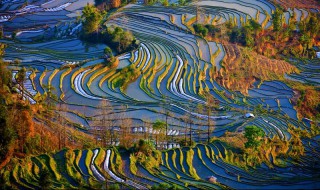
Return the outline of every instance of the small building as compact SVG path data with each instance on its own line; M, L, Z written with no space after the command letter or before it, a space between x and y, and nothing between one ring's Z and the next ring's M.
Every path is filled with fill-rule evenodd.
M316 57L319 58L320 58L320 52L316 52Z
M254 114L250 113L246 113L245 116L247 118L254 118L255 117Z
M213 176L209 176L208 179L209 182L212 183L216 183L217 182L217 178Z

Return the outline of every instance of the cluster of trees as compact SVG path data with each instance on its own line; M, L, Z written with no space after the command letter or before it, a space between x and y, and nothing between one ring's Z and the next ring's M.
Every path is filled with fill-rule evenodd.
M284 61L275 59L271 59L265 56L258 54L247 47L242 47L232 43L224 43L224 49L226 53L225 56L220 64L222 68L218 70L213 67L210 73L212 78L216 81L221 85L229 89L239 91L244 94L248 94L248 89L252 88L254 83L258 79L262 81L271 80L282 80L285 73L289 74L293 72L298 72L298 69L290 64Z
M304 57L306 53L308 55L309 50L310 51L313 50L313 45L317 44L319 41L320 24L320 20L318 16L316 15L311 15L308 20L303 21L299 23L299 31L300 29L299 36L300 37L299 40L300 44L303 46L303 50L302 54Z
M280 31L282 26L282 18L283 12L282 10L277 8L274 12L272 16L273 30L274 31Z
M297 23L293 14L289 20L289 24L286 24L284 14L282 10L277 8L272 15L272 29L262 29L261 25L257 21L252 19L246 22L244 26L239 27L228 24L229 30L228 34L230 42L239 44L243 46L252 48L258 52L264 55L271 56L277 56L281 54L286 56L301 57L315 57L315 52L312 46L319 43L320 20L318 16L311 13L307 19Z
M229 34L229 38L231 43L236 43L249 47L253 47L255 43L255 39L258 32L261 31L261 25L254 20L250 19L245 26L240 28L236 27L232 28L231 32Z
M112 47L116 49L118 53L120 53L125 52L137 47L137 42L133 35L130 31L126 31L119 27L108 27L102 34L104 37L105 42L109 42L108 44Z
M136 80L140 75L140 71L133 66L128 66L130 67L126 67L120 70L120 77L118 77L116 81L115 79L113 84L115 88L119 87L123 89L127 89L125 88L129 85L128 84Z
M7 68L9 64L5 62L0 58L0 134L1 138L0 143L0 168L2 168L10 159L14 152L25 153L30 149L32 139L34 135L34 127L32 119L32 111L29 105L23 99L23 92L19 95L15 92L16 84L13 83L12 78L12 73ZM25 79L25 70L23 67L16 75L16 81L18 86L21 92L23 86L22 83ZM0 44L0 52L4 52L5 45Z
M267 15L266 21L271 20L272 26L267 29L264 28L267 22L263 22L261 26L256 19L246 19L246 21L241 21L241 27L234 20L230 20L223 24L218 25L204 24L200 24L197 20L197 24L193 24L193 29L195 33L209 40L214 37L224 42L227 41L246 47L248 47L258 53L272 58L276 57L281 59L282 55L294 57L304 57L313 58L316 56L313 46L318 46L319 42L320 20L318 15L314 13L310 13L306 19L299 22L296 21L296 13L294 12L289 19L289 23L287 25L283 10L277 8L271 16Z
M93 118L94 127L92 133L96 142L96 146L100 146L102 147L109 146L118 142L121 147L128 149L132 148L133 142L139 143L133 147L136 151L141 152L148 156L153 149L149 147L150 143L157 149L160 142L167 142L167 146L171 142L176 142L183 146L190 146L194 144L195 137L194 135L202 136L207 138L209 144L210 137L214 129L214 121L210 120L211 113L217 104L214 99L209 97L207 106L198 106L196 111L209 117L202 122L193 122L192 116L188 113L179 119L186 124L184 134L184 136L168 136L168 130L171 117L170 111L166 109L161 112L165 117L163 120L159 118L154 122L144 119L142 125L133 121L125 116L126 107L122 106L119 110L114 110L110 103L106 100L102 100L100 104L101 105ZM206 131L192 128L193 125L208 127ZM143 126L143 131L138 131L138 128L134 133L134 127ZM145 141L141 144L138 139L144 139ZM151 129L158 132L154 133L150 133ZM198 139L199 143L202 140Z
M30 114L30 107L22 102L18 101L23 97L21 95L21 98L14 94L14 85L11 79L12 74L7 68L8 64L2 60L2 58L0 55L0 137L1 135L0 144L0 168L2 168L10 159L15 149L17 149L23 152L25 143L33 128L31 119ZM0 51L2 56L6 45L0 43ZM20 71L17 75L17 79L23 77Z
M159 139L164 140L165 129L168 124L162 120L158 120L154 123L148 121L144 122L145 131L137 133L133 133L133 126L137 125L129 118L125 116L126 107L122 106L117 112L113 109L112 105L106 100L102 100L100 104L99 108L95 115L93 119L93 129L92 133L96 142L96 146L102 146L100 147L110 146L119 142L120 146L126 149L133 148L135 152L140 152L148 156L149 156L158 144ZM161 132L158 134L149 134L149 130L146 129L160 130ZM134 146L133 142L137 143ZM140 141L139 139L145 139Z
M248 148L252 148L256 149L256 148L260 147L263 141L264 136L265 138L265 133L262 129L255 126L247 126L245 129L245 133L244 135L247 140L246 144L245 142L245 147Z
M133 126L137 126L131 119L126 117L125 113L126 107L122 106L119 111L114 110L111 104L106 100L102 100L100 104L99 108L95 115L93 119L93 129L92 133L96 142L96 146L100 146L102 147L114 145L118 142L120 146L126 149L133 148L135 152L140 152L148 156L157 146L159 139L164 140L163 136L165 133L165 129L167 125L164 121L158 120L154 123L148 122L144 123L145 129L149 128L162 131L158 134L147 134L150 132L147 130L141 133L133 133ZM133 142L137 143L135 146ZM139 139L145 139L140 141Z
M307 10L316 9L314 10L319 9L319 0L310 0L306 1L296 0L285 0L287 1L281 0L282 1L276 0L271 0L271 2L275 5L279 7L284 7L284 9L292 8L294 4L295 9L296 8L302 8Z
M299 160L304 156L305 152L304 146L301 139L304 138L308 138L312 137L311 133L292 126L290 126L288 131L291 135L291 140L280 139L277 135L271 138L266 136L265 132L260 128L256 126L252 125L245 127L244 133L235 133L227 132L224 136L217 138L212 139L212 141L218 141L223 142L228 149L226 153L225 161L240 167L246 168L249 166L253 167L258 166L263 163L267 165L271 168L275 166L283 166L282 159ZM312 135L316 136L320 132L318 131Z
M83 146L91 143L90 137L82 134L73 129L67 130L67 122L57 112L57 107L53 105L58 100L54 100L54 96L52 94L52 90L46 89L46 93L42 95L38 94L34 99L38 102L34 105L31 105L26 97L28 94L24 93L24 83L26 80L26 69L22 67L15 76L15 80L12 80L12 72L8 69L9 63L3 61L0 56L0 137L0 169L10 161L12 156L15 155L22 157L31 154L37 154L55 150L59 150L65 147L76 148L74 147L82 148ZM0 51L3 56L5 46L7 45L0 44Z
M272 26L268 29L264 29L256 20L252 19L248 20L240 27L231 21L215 27L221 29L219 33L216 33L223 42L226 54L221 64L223 68L218 71L213 69L211 76L222 85L233 90L238 90L247 95L247 89L252 87L253 82L257 79L264 80L282 80L285 73L299 72L298 69L284 61L279 61L285 57L283 56L301 58L314 58L316 55L313 46L317 46L319 43L320 20L318 15L311 13L308 15L307 19L297 22L295 12L289 19L289 24L286 23L282 9L276 9L272 16ZM300 118L304 117L315 118L318 112L316 108L320 103L315 97L319 97L319 91L312 86L298 85L297 82L291 84L287 81L295 90L299 91L301 95L297 104L298 114ZM198 25L194 25L196 32L201 33L204 29ZM225 39L229 41L231 43L226 43ZM305 93L307 91L310 93Z
M103 17L101 13L95 6L91 4L87 4L84 8L82 12L82 16L83 20L82 21L84 34L88 35L89 34L98 32L100 26L100 22L101 22Z
M219 31L221 30L213 25L208 24L204 25L197 23L199 24L195 24L194 23L193 28L196 34L201 35L203 37L213 37L211 38L215 37L216 33L221 32Z
M133 35L130 31L126 31L119 27L110 27L106 28L102 26L103 18L103 13L97 8L93 5L89 4L84 7L82 17L83 30L81 38L86 41L96 43L105 43L109 45L113 49L120 53L131 50L137 46L137 42ZM106 53L110 55L109 49Z
M292 81L288 81L288 85L293 88L297 92L293 98L291 99L292 103L295 107L295 108L298 112L298 118L309 118L315 121L319 121L320 119L320 99L317 97L320 97L320 92L318 88L312 85L309 85Z
M0 114L0 133L1 137L0 144L0 159L8 161L13 153L22 155L34 154L67 148L86 148L96 146L104 147L119 142L122 147L129 148L139 139L148 139L147 141L139 142L134 148L137 152L141 152L146 155L152 154L157 161L159 156L155 156L154 150L157 146L159 141L169 141L167 134L168 130L168 118L171 113L167 112L165 121L161 120L154 122L144 122L145 128L161 131L160 133L150 134L147 130L142 133L132 133L133 121L124 116L126 108L122 107L120 110L114 111L110 103L106 101L102 101L94 120L94 129L90 131L92 136L88 135L83 136L76 134L70 129L70 125L61 113L67 110L67 108L56 104L57 100L53 93L55 90L47 86L45 95L37 95L34 99L38 102L34 105L30 105L28 101L23 98L26 95L14 93L14 88L19 86L21 92L24 88L23 85L26 79L26 68L21 68L15 76L16 84L11 80L12 76L10 71L7 68L7 63L1 62L0 73L0 82L1 86L0 91L0 101L1 105ZM190 142L192 142L192 135L193 129L190 128ZM131 73L129 70L122 70L123 74ZM214 122L207 121L209 126ZM35 117L39 123L34 122ZM192 121L189 118L190 127ZM110 50L105 50L110 54ZM43 177L46 178L45 172Z

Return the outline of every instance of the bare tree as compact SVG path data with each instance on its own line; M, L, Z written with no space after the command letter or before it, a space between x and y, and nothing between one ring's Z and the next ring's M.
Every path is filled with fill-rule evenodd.
M60 101L58 109L55 110L56 114L56 118L58 125L56 128L56 132L58 133L58 141L59 149L65 148L67 144L66 141L67 137L66 128L67 123L65 118L66 116L65 112L67 111L66 106L61 104L61 102Z
M128 118L126 118L122 120L122 123L121 130L120 130L122 133L120 137L120 145L121 143L124 147L128 148L133 145L132 144L134 140L131 133L132 123L132 119Z
M168 106L170 106L170 100L168 96L164 96L162 97L164 100L164 106L163 106L165 117L165 122L166 126L165 131L165 138L167 146L168 148L168 125L169 127L168 122L170 116L171 118L171 114L169 108L168 110Z
M204 13L204 11L199 4L199 0L195 0L193 1L196 7L196 23L199 24L200 22L201 17Z
M96 145L100 144L98 142L100 139L101 141L101 146L105 146L109 143L108 142L109 139L112 144L112 134L111 129L113 125L112 118L111 114L113 111L112 107L109 101L105 99L103 99L102 101L101 99L100 105L96 108L98 108L98 110L95 116L96 118L93 123L94 128L93 133L95 137Z
M183 115L182 119L185 125L184 130L185 128L184 133L184 142L185 144L183 145L187 146L187 133L188 125L187 127L188 121L188 116L189 118L188 113L184 114L186 115Z
M150 139L150 136L148 135L149 131L152 127L152 123L151 123L150 119L144 119L143 123L144 129L144 139Z
M202 130L201 127L201 126L205 125L203 123L203 117L199 116L197 116L198 121L197 119L198 131L197 130L198 138L198 142L200 142ZM197 112L202 115L204 111L204 107L203 104L198 104L197 107Z
M26 70L24 67L20 69L16 75L16 81L19 85L19 89L21 94L21 100L23 99L24 95L24 83L26 80Z
M213 108L215 104L215 100L213 96L209 93L208 92L206 96L207 98L206 106L207 112L207 119L208 125L207 123L208 128L207 135L207 140L209 144L210 140L210 135L211 131L215 130L214 129L214 124L213 120L211 123L211 116L212 108Z
M188 119L189 127L189 131L190 143L190 147L192 144L192 134L193 130L192 129L192 125L191 114L188 115L190 115Z
M158 146L158 139L160 133L160 136L163 132L163 128L164 129L166 128L166 124L165 122L160 120L156 120L156 121L153 125L153 127L152 125L154 131L156 131L156 150Z

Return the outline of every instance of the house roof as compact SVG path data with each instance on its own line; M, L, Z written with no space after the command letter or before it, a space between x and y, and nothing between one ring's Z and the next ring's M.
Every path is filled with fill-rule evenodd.
M250 118L251 117L255 117L254 114L250 113L246 113L245 116L245 117Z

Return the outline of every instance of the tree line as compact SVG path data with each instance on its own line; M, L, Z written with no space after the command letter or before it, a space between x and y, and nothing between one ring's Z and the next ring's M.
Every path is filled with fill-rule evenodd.
M257 20L253 18L246 18L245 22L242 18L240 27L235 21L230 20L223 24L217 25L207 24L203 24L198 21L192 26L195 33L210 40L210 39L214 38L218 41L222 41L226 40L239 45L250 48L260 54L270 57L275 57L280 58L284 56L300 58L301 57L312 58L316 57L313 47L319 43L320 20L318 14L314 13L309 13L308 18L297 23L296 18L296 13L294 12L286 23L284 13L282 9L277 8L271 16L266 12L267 15L266 20L271 22L271 26L267 29L264 28L267 23L259 24Z

